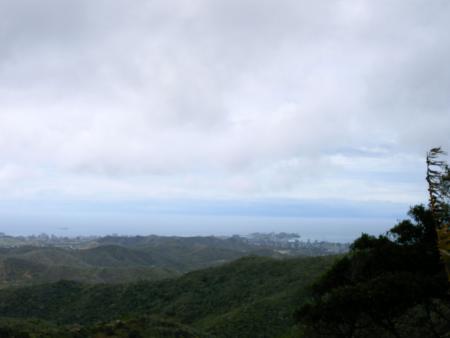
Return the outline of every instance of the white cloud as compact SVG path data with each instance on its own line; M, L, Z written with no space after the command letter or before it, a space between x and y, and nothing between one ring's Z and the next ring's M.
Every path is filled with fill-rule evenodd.
M0 8L0 166L25 167L38 174L23 179L29 188L25 190L12 179L6 191L32 195L48 192L55 194L83 196L202 196L336 198L414 201L422 196L422 158L426 149L439 144L450 150L449 71L450 44L447 37L450 6L444 1L433 2L343 1L331 2L283 1L108 1L20 1L4 0ZM388 175L410 177L407 182L393 183ZM377 156L360 149L382 149ZM359 151L358 156L343 153Z

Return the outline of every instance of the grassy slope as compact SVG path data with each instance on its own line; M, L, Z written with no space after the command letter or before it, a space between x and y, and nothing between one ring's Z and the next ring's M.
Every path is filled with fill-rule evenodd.
M93 324L100 321L110 321L117 318L156 315L166 317L181 323L220 337L271 337L280 336L290 330L294 324L292 314L294 310L301 302L305 288L322 273L327 269L335 258L331 257L303 258L280 260L258 257L248 257L222 266L189 273L177 279L154 282L142 282L124 285L104 285L88 286L72 282L66 282L0 291L0 316L24 318L34 317L49 320L56 320L64 324Z

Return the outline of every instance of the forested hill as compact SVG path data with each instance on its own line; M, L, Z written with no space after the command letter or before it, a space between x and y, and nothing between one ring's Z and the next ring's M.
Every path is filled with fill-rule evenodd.
M202 333L202 336L239 337L274 337L281 336L295 330L294 311L305 299L306 289L314 280L330 267L337 258L329 257L301 258L279 260L263 257L248 257L217 267L191 272L178 278L155 282L141 282L132 284L112 285L87 285L75 282L62 281L57 283L10 289L0 290L0 317L17 318L38 318L51 324L26 324L48 327L48 331L55 324L72 326L77 323L83 330L99 329L99 322L111 323L115 320L130 318L136 321L143 316L158 317ZM9 321L4 327L14 328L14 322ZM59 326L53 330L62 330ZM125 320L122 325L130 323Z
M223 238L210 236L206 237L118 236L109 236L96 238L84 237L79 239L42 236L18 237L0 236L0 242L5 246L0 248L0 288L11 286L21 286L68 280L90 283L122 283L140 280L158 280L175 277L190 271L219 265L249 255L254 255L278 258L297 256L322 255L345 251L348 245L336 243L318 243L298 242L294 234L255 234L251 237L245 238L238 236Z
M367 338L389 337L396 338L450 338L450 307L447 275L438 248L438 240L433 212L421 204L411 208L408 218L395 225L388 232L377 237L365 233L351 244L349 253L345 255L292 258L250 256L204 269L188 272L177 277L160 280L113 284L97 284L66 281L0 289L0 337L50 338L113 337L192 337ZM83 251L42 248L31 254L36 248L21 247L2 250L3 255L21 256L55 265L71 261L73 265L123 269L122 264L128 264L130 269L139 269L148 259L152 264L163 257L148 253L148 246L140 247L134 243L134 249L127 243L105 243L100 246ZM198 252L240 252L224 248L209 248L195 244L187 247L198 249L180 258L190 260Z

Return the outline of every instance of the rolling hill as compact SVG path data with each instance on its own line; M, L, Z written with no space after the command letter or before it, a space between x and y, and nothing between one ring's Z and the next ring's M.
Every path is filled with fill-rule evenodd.
M295 329L293 314L295 309L304 299L308 285L326 270L336 258L332 257L300 258L280 260L264 257L252 256L219 266L188 273L178 278L153 282L145 281L130 284L108 285L88 285L76 282L62 281L55 283L0 290L0 317L20 319L35 318L47 321L54 325L78 325L84 329L95 325L108 325L116 320L133 320L143 316L149 316L167 319L184 327L190 327L194 331L204 332L204 336L227 337L282 337Z
M0 249L0 288L15 286L37 284L62 280L70 280L88 283L122 283L140 280L156 280L174 277L186 272L222 264L250 254L255 255L274 257L284 257L275 250L248 245L240 241L226 240L213 237L194 237L190 238L149 236L143 237L108 237L100 238L96 244L84 249L78 249L50 246L23 246Z

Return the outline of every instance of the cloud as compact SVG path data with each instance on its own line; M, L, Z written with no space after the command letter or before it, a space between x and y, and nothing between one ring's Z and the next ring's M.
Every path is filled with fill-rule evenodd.
M65 196L120 196L275 197L374 199L413 202L424 198L423 159L425 150L438 144L450 150L449 71L450 44L447 39L449 6L444 0L425 5L421 2L353 1L322 2L294 1L135 1L20 1L4 0L0 5L0 166L24 167L33 174L27 179L28 189L17 188L17 193L37 195L48 192Z

